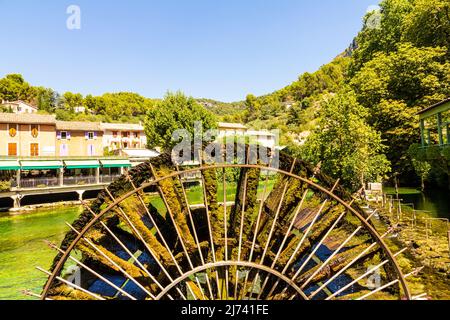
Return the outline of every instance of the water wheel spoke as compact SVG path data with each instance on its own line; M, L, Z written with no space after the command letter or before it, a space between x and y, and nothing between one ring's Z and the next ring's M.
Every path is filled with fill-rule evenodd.
M50 271L42 271L49 277L41 295L30 292L25 293L41 299L130 299L178 299L189 300L268 299L272 300L303 299L365 299L401 296L411 298L405 279L413 273L403 275L395 259L404 249L392 255L383 238L394 229L380 235L375 228L379 224L369 220L375 215L375 210L368 216L341 187L320 172L320 166L314 167L280 152L279 159L262 157L261 148L237 142L232 150L214 147L215 154L222 152L228 162L224 164L202 159L209 151L200 152L196 161L180 169L181 164L172 162L170 153L166 153L134 168L109 186L90 204L83 202L85 209L73 224L60 246L48 243L57 253ZM380 271L382 284L372 290L369 276ZM274 168L272 161L280 166Z
M88 295L96 300L106 300L106 299L99 295L91 292L73 283L68 281L65 279L58 276L57 275L56 279L68 286L76 291L79 291L83 293ZM40 271L49 276L52 274L42 268L38 267L35 268Z
M130 219L127 213L126 214L119 205L116 206L120 212L122 217L124 217L127 223L133 230L140 240L144 245L150 254L154 259L163 272L170 281L174 281L172 277L164 265L161 261L155 248L152 250L149 245L149 243L145 240L141 233L136 226L136 221L138 225L141 223L145 226L143 227L140 228L141 231L148 230L140 219L133 222ZM116 201L113 195L109 192L108 188L105 188L108 194L115 203ZM186 300L185 295L178 289L177 291L184 300ZM152 234L148 234L147 240L148 239L152 240L154 237ZM162 289L162 285L155 279L151 279L155 281L158 286ZM156 242L160 245L158 241L155 242L151 241L154 243L154 247L156 246Z

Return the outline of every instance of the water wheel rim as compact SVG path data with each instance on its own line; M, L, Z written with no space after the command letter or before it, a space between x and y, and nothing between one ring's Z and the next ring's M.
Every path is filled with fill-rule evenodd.
M306 178L284 170L258 164L211 164L209 165L202 165L196 168L179 171L175 171L162 177L146 182L130 191L117 198L84 226L82 230L78 232L75 238L66 249L58 261L47 280L41 295L42 300L46 299L51 285L63 267L70 254L76 245L83 237L88 230L100 220L103 216L127 198L136 194L142 191L146 188L156 185L160 182L169 179L185 174L193 173L205 170L235 168L259 169L278 173L301 181L313 188L327 195L349 210L364 226L387 256L390 263L394 268L400 284L403 290L403 298L408 300L412 299L411 293L406 281L405 277L399 265L390 249L372 225L355 209L337 195L324 187Z

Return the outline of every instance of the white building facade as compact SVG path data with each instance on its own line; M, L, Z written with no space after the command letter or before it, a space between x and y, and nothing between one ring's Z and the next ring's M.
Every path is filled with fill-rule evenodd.
M100 125L103 131L103 147L108 149L108 151L112 151L122 149L142 149L146 148L147 144L147 139L142 125L138 124L114 123L101 123Z
M13 113L17 114L32 113L37 113L38 109L38 108L25 102L21 100L10 102L6 101L2 101L2 106L10 109Z
M244 136L248 138L251 143L255 143L273 149L278 147L278 139L277 135L272 132L264 130L259 131L253 130L249 130L245 125L238 123L228 123L218 122L218 139L223 138L229 136Z
M238 123L231 123L219 122L218 125L218 138L222 138L228 136L244 135L247 131L248 129L245 125Z
M250 143L254 142L255 143L263 146L267 148L273 149L277 147L277 136L273 133L269 131L264 131L246 130L248 131L244 134L250 139Z

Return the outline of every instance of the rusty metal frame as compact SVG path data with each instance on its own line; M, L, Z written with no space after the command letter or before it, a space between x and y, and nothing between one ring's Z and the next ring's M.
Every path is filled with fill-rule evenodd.
M403 298L408 299L412 298L404 276L394 256L386 244L372 225L355 209L335 194L319 184L290 172L279 169L257 164L209 164L198 167L181 171L175 171L167 175L142 184L142 185L128 192L117 198L90 221L86 224L82 230L77 232L77 235L64 252L57 263L54 269L49 275L41 296L42 301L46 299L52 282L57 278L66 261L69 257L70 252L74 249L75 245L82 239L85 233L103 217L109 211L120 204L124 200L133 195L144 190L146 188L155 185L161 181L176 177L182 174L187 174L205 170L233 168L251 168L264 170L273 172L297 179L307 184L312 188L327 195L331 198L335 200L343 206L358 219L379 245L380 247L387 256L387 260L391 263L398 276L398 281L403 290ZM226 266L235 265L237 262L231 261L220 261L214 263ZM258 265L256 266L250 263L252 267L262 270L267 271L265 266ZM249 262L239 262L243 266ZM201 269L205 270L205 265ZM209 266L207 269L215 266ZM276 273L277 271L270 269Z
M176 279L162 291L156 296L156 300L160 299L165 295L173 288L190 276L208 269L214 269L218 267L238 266L252 268L269 273L276 276L285 282L293 288L303 299L307 300L307 296L305 294L290 278L271 268L267 266L251 262L241 261L221 261L219 262L211 263L200 266L186 273L182 276Z

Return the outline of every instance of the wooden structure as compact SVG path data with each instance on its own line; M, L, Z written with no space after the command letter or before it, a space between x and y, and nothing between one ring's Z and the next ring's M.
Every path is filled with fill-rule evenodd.
M339 185L302 161L280 153L279 164L276 168L259 161L227 164L207 162L205 155L197 167L181 171L168 154L162 155L131 169L128 173L107 187L71 226L61 245L49 244L57 253L50 272L38 267L48 278L41 294L29 293L44 299L118 299L127 300L152 299L186 300L293 299L412 299L405 278L412 274L403 274L395 258L405 250L392 253L384 241L392 230L380 235L371 224L376 212L366 214ZM181 175L200 173L202 183L193 190L182 181ZM65 270L73 270L75 264L78 276L67 274ZM153 186L158 191L155 195L144 191ZM377 286L373 287L373 277L378 277ZM260 173L271 171L273 175Z
M418 113L420 121L421 139L422 147L426 147L434 145L444 146L446 145L450 145L450 98L448 98L440 102L425 109Z

